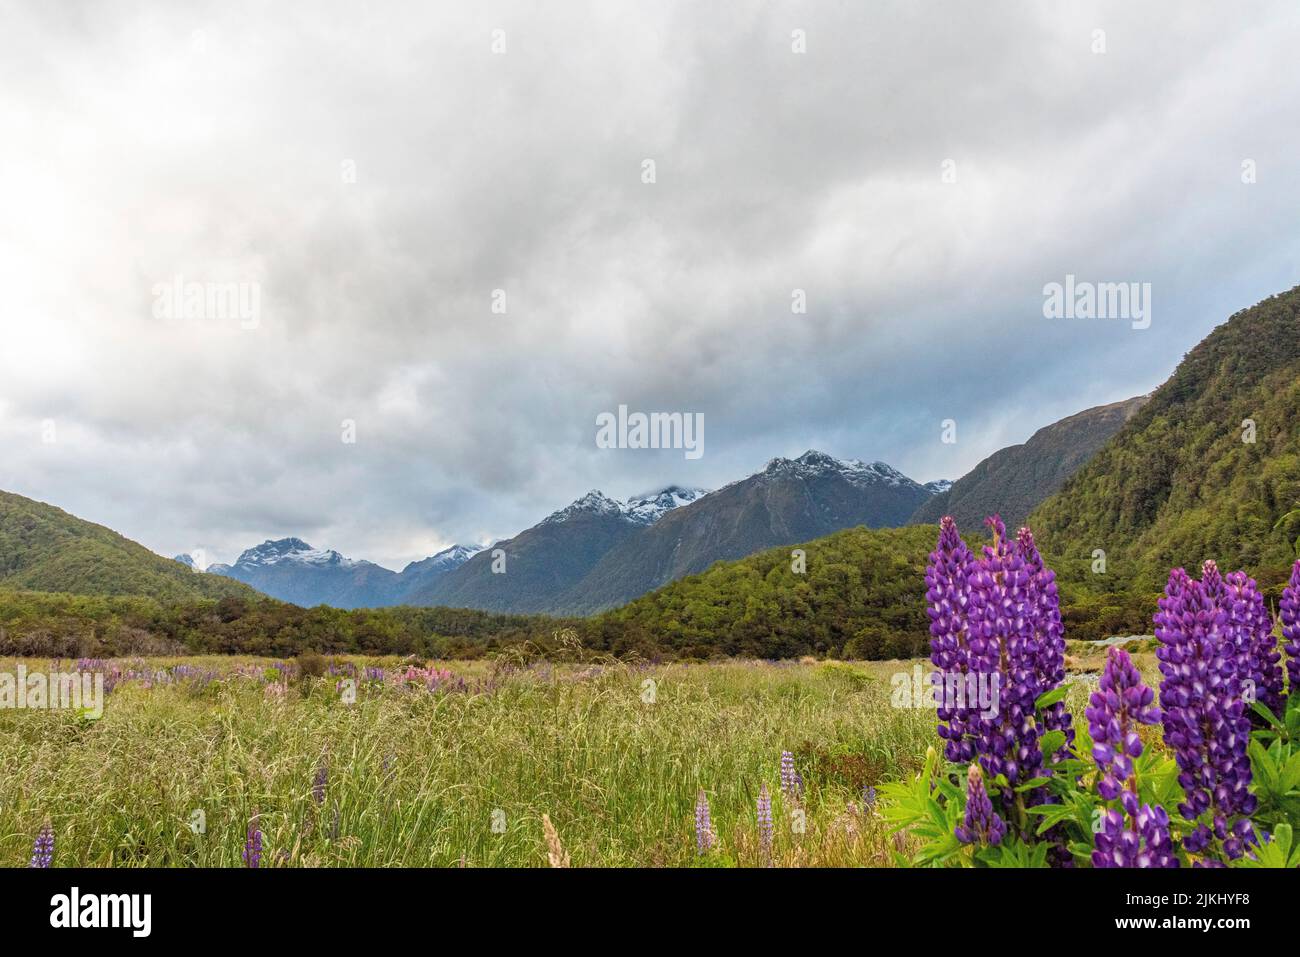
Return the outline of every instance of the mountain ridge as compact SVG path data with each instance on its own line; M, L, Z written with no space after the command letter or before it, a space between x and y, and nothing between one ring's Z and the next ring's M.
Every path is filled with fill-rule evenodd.
M1002 448L984 459L947 489L920 504L909 520L913 524L937 523L946 513L952 515L960 528L979 525L987 515L999 513L1009 528L1019 527L1035 507L1055 492L1134 416L1150 396L1136 397L1083 410L1038 429L1023 443Z

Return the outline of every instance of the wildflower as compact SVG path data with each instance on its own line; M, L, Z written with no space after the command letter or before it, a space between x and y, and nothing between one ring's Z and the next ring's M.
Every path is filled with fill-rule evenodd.
M1126 652L1111 646L1097 692L1092 693L1086 714L1094 743L1093 756L1103 774L1098 786L1099 793L1106 800L1120 799L1122 810L1108 809L1103 812L1102 827L1094 839L1093 863L1095 867L1178 867L1178 860L1173 852L1167 813L1161 808L1138 803L1138 783L1134 762L1145 750L1136 729L1139 724L1153 725L1160 721L1160 710L1153 705L1154 693L1143 681L1140 673Z
M262 854L262 846L263 836L258 821L258 815L256 810L249 824L243 854L243 861L248 868L259 868Z
M1017 549L1030 575L1029 615L1035 626L1033 642L1037 647L1036 680L1038 696L1057 687L1065 680L1065 641L1054 571L1046 567L1036 547L1031 531L1023 526L1017 533ZM1044 731L1059 730L1065 734L1065 744L1053 754L1052 763L1073 756L1074 731L1072 717L1064 701L1058 701L1043 712Z
M1217 838L1228 860L1242 856L1245 846L1255 840L1249 817L1256 807L1256 798L1249 792L1251 769L1247 753L1251 725L1242 698L1237 656L1227 613L1217 599L1227 592L1215 568L1207 565L1204 583L1192 579L1181 567L1173 570L1154 619L1162 681L1160 688L1165 741L1173 750L1180 770L1179 781L1186 799L1178 811L1191 822L1208 816L1184 841L1184 848L1194 854L1205 850Z
M1103 812L1101 830L1094 836L1093 866L1097 868L1127 867L1146 868L1173 868L1179 866L1178 858L1174 853L1169 831L1169 818L1164 808L1157 805L1154 809L1145 803L1139 807L1137 797L1133 791L1124 790L1120 799L1125 813L1112 809Z
M1300 560L1296 560L1288 584L1284 590L1279 606L1285 650L1287 657L1287 668L1290 694L1300 693Z
M993 544L984 548L984 557L976 563L971 580L967 632L969 671L997 678L998 713L991 718L977 712L966 717L974 739L974 749L985 772L992 777L1002 773L1012 786L1041 775L1042 756L1038 741L1041 730L1036 722L1035 703L1041 691L1036 625L1030 603L1036 592L1031 585L1032 573L1017 550L1009 545L1002 520L996 515L986 520L993 535Z
M1160 722L1160 710L1153 705L1154 691L1144 683L1140 673L1124 650L1111 646L1097 692L1092 693L1085 713L1089 723L1089 732L1094 742L1093 757L1103 774L1098 789L1103 799L1113 800L1118 797L1123 786L1134 774L1134 760L1142 754L1143 746L1137 731L1137 725L1152 725Z
M984 786L982 773L977 763L972 763L968 768L966 805L963 823L955 827L955 835L962 844L979 844L996 845L1001 843L1006 831L1005 823L995 811Z
M702 855L712 847L714 840L711 822L710 808L705 792L701 789L698 794L695 810L695 830L697 842L697 853Z
M970 599L970 580L976 560L961 537L951 516L944 516L940 526L940 534L936 549L930 555L926 575L931 657L935 669L934 682L941 683L947 673L966 674L970 668L967 622ZM965 701L959 706L940 695L937 712L939 720L938 734L945 742L945 756L953 762L969 761L974 755L974 743L970 736L969 717L972 710Z
M761 786L757 801L756 809L760 840L760 844L765 858L770 858L772 848L773 830L773 825L770 796L765 782Z
M780 784L783 795L788 799L797 798L797 785L796 781L797 775L795 770L793 754L788 751L782 751L780 766Z
M1283 674L1273 633L1273 622L1254 579L1248 577L1243 570L1226 575L1223 604L1228 613L1233 641L1237 649L1239 678L1253 693L1253 697L1275 714L1279 714L1283 706Z
M877 797L876 788L873 786L867 786L863 788L862 797L862 802L864 809L874 807Z
M29 865L30 868L47 868L51 867L55 846L55 840L51 822L46 818L33 845L33 850Z

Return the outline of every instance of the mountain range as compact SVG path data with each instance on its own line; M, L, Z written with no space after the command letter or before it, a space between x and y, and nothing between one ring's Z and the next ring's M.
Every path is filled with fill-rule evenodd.
M396 573L370 562L346 558L334 550L316 549L297 538L268 541L244 552L233 565L210 565L209 572L234 578L278 599L306 606L326 604L341 608L380 607L402 604L472 608L511 613L585 614L612 607L677 578L704 570L717 561L739 558L776 545L793 544L860 524L872 528L903 525L919 503L948 489L950 482L919 484L883 462L843 461L812 449L795 459L774 458L762 471L716 491L674 485L620 501L594 489L521 533L481 550L459 545ZM192 566L188 555L176 559Z
M333 550L314 548L297 537L265 542L243 552L233 565L215 564L205 569L208 573L235 579L277 599L308 607L324 604L346 609L410 604L410 597L465 562L479 550L474 546L455 545L421 561L410 563L399 573L367 561L350 559ZM175 559L193 569L194 563L190 555L181 555Z
M919 503L934 493L883 462L843 461L812 449L795 459L774 458L757 474L728 485L679 510L612 547L594 563L585 576L541 610L554 613L585 614L616 606L676 579L703 571L716 562L740 558L774 546L795 544L855 526L877 528L903 525ZM456 574L467 577L469 565Z
M700 656L717 653L777 656L815 652L872 657L913 654L925 641L924 601L916 583L935 529L906 523L950 510L973 540L981 535L980 512L1000 511L1014 523L1024 511L1061 584L1064 615L1073 636L1100 637L1147 626L1159 584L1173 564L1194 568L1211 556L1226 568L1247 568L1274 602L1300 544L1300 298L1298 287L1235 314L1187 354L1168 380L1149 396L1091 409L1040 430L1023 444L995 453L956 483L920 485L883 463L846 462L813 450L795 459L774 458L762 471L712 492L672 487L620 503L594 490L515 536L481 551L459 545L396 572L288 537L249 549L232 565L196 575L187 556L166 559L110 530L17 494L0 493L0 637L74 636L81 643L116 629L122 647L135 648L137 632L225 651L300 647L384 649L398 632L402 649L444 648L447 635L466 635L455 651L520 640L539 641L559 627L554 619L513 617L433 607L350 613L265 602L249 584L297 603L352 605L402 602L532 611L605 612L568 623L591 648ZM795 546L806 551L806 572L790 567ZM491 571L496 558L504 559L505 575ZM111 596L96 603L77 596Z

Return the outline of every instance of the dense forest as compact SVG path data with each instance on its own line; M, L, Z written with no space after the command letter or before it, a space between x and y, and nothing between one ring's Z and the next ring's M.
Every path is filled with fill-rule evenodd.
M802 572L793 548L772 549L738 561L717 563L704 573L684 578L618 609L584 620L430 607L402 607L349 611L323 606L307 609L261 597L230 596L169 602L133 596L94 596L0 590L0 654L52 657L227 653L291 656L303 651L475 658L522 646L544 655L577 638L591 652L656 659L704 659L722 656L785 658L807 655L860 659L903 658L925 653L929 627L924 604L923 567L938 530L927 525L898 529L850 529L797 547L803 552ZM1158 591L1116 589L1119 577L1080 572L1078 563L1048 560L1063 570L1061 593L1068 638L1088 640L1115 634L1148 634ZM1274 600L1283 583L1281 577L1264 580L1266 596ZM976 534L966 536L973 547L983 540Z

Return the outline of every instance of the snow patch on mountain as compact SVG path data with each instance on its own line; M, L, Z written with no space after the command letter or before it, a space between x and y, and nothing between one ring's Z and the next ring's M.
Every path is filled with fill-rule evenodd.
M345 568L374 564L369 562L350 559L331 549L316 549L296 537L277 540L269 540L242 553L236 563L236 567L264 567L283 564L294 564L321 567L325 566Z
M639 524L648 525L653 524L669 511L695 501L709 493L707 489L672 485L659 490L630 497L626 504L626 510L630 518Z
M479 552L483 550L482 546L468 546L460 544L456 544L422 560L409 563L402 571L403 576L415 570L443 570L448 571L462 564Z
M670 510L692 502L709 492L705 489L673 485L655 491L633 496L626 502L621 502L610 497L598 490L592 490L566 507L551 514L539 524L551 524L567 521L581 514L615 516L637 525L651 525Z
M950 490L954 483L952 480L935 480L924 484L925 488L935 495L941 494Z
M883 461L865 463L859 460L842 460L815 450L810 450L795 459L775 458L768 462L763 474L773 476L790 476L802 478L812 478L837 473L859 487L882 484L894 487L922 487L916 482Z

